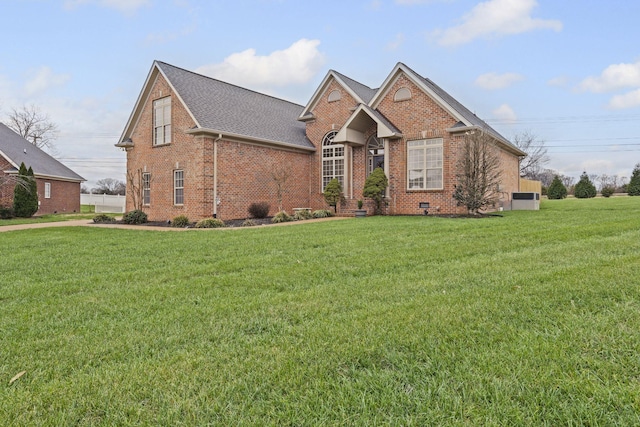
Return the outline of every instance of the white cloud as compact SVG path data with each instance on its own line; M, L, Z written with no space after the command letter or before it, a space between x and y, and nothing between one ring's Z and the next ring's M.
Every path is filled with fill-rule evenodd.
M300 39L284 50L275 51L265 56L256 55L256 49L249 49L231 55L224 59L222 63L216 64L204 65L196 69L196 72L239 85L257 88L268 88L274 86L285 86L293 84L304 84L311 80L317 73L324 63L324 58L317 48L321 41L317 40Z
M569 82L569 81L568 77L564 76L559 76L548 80L547 84L550 86L561 87L565 87Z
M488 73L478 76L475 82L475 85L483 89L489 90L493 90L502 89L512 85L514 83L522 80L525 78L521 75L516 73L509 73L499 74L492 72L493 73Z
M640 88L622 95L617 95L612 97L608 105L609 108L614 109L624 109L636 107L640 106Z
M616 90L621 88L634 87L640 87L640 61L632 64L623 63L610 65L597 77L588 77L582 81L578 87L579 90L597 93L602 93Z
M405 37L403 33L398 33L393 40L388 43L387 44L385 48L389 51L394 51L398 49L404 42L405 41Z
M517 117L515 113L511 107L507 104L503 104L492 111L493 116L497 119L505 122L512 123L516 121Z
M132 14L140 8L151 4L151 0L65 0L64 5L66 9L72 9L85 4L97 4L109 8L115 9L121 12L129 15Z
M53 87L63 85L70 79L70 75L66 74L54 74L50 67L43 66L33 72L29 80L26 82L24 87L27 95L30 96L43 92Z
M562 21L535 19L531 17L532 10L537 6L537 0L488 0L477 5L470 12L463 16L461 24L447 29L438 31L434 34L438 40L439 44L446 46L454 46L470 42L477 38L489 38L522 33L539 29L550 29L556 31L562 31Z

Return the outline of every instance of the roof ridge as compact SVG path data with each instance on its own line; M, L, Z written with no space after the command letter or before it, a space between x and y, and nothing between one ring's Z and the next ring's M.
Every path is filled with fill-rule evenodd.
M155 60L156 63L165 65L179 70L185 72L224 84L240 89L245 91L254 93L263 96L271 98L276 100L285 102L296 106L304 108L304 106L288 100L271 95L267 94L232 83L202 74L180 67L167 63L163 61Z

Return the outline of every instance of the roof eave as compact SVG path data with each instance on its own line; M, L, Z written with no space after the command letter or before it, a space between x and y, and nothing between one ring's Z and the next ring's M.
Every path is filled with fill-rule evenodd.
M217 138L223 138L225 137L239 140L267 145L299 150L310 152L316 152L316 147L307 147L295 144L279 141L255 137L233 133L210 128L194 128L186 131L187 134L195 135L204 134L214 136Z

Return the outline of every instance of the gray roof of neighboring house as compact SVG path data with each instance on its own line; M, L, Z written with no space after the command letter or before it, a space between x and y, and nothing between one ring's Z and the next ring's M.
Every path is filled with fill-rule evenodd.
M352 90L358 95L365 104L368 104L373 97L377 91L377 89L373 89L346 76L334 70L332 70L335 74L339 76L342 81Z
M313 144L306 137L305 124L297 120L304 107L290 102L214 79L161 62L156 60L157 65L181 98L201 128L210 129L260 139L285 143L306 148L314 148Z
M25 166L32 168L36 176L46 176L52 178L59 178L64 180L77 181L85 181L85 179L45 152L31 143L2 123L0 123L0 155L18 167L6 172L16 172L20 164L24 162Z

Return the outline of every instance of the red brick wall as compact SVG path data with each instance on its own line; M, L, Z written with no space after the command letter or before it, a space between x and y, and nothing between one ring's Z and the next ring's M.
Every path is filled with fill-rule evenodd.
M80 190L81 184L77 182L69 182L38 178L36 179L38 191L39 208L35 215L41 215L55 213L71 213L80 212ZM50 199L45 198L45 183L51 183Z

